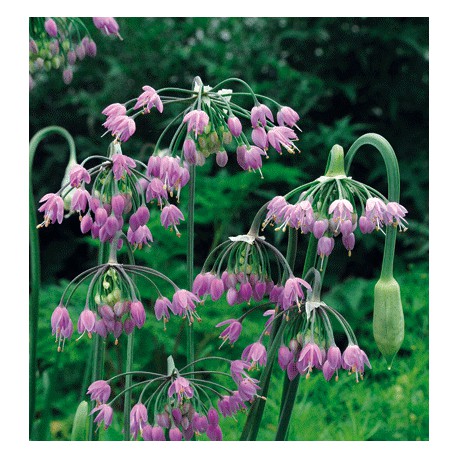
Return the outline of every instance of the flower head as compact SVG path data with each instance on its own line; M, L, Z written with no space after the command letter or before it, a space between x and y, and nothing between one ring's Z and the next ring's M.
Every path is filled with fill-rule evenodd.
M221 346L227 341L231 344L235 343L238 339L242 330L242 324L237 320L233 319L229 319L217 324L216 327L222 327L220 326L230 325L225 329L223 331L219 337L224 340Z

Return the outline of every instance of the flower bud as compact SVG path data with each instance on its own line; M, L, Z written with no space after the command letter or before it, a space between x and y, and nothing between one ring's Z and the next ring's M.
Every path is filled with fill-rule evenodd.
M377 345L380 351L387 360L390 368L394 357L400 348L404 338L404 320L399 283L392 277L388 279L381 278L375 286L374 299L373 334Z

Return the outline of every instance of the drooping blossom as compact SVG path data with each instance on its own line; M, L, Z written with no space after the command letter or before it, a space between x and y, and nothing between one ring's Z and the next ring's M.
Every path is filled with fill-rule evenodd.
M299 116L296 111L289 107L285 106L283 106L277 113L277 123L281 126L285 125L285 124L290 127L294 127L298 128L297 123L298 119L299 121Z
M93 22L97 29L98 29L102 32L107 35L114 35L118 36L118 38L122 39L119 33L119 26L116 20L112 17L93 17Z
M148 418L147 410L145 405L141 403L137 403L132 407L130 414L130 432L134 439L136 439L138 434L143 428L147 424Z
M242 325L239 320L234 319L230 319L219 323L215 326L218 327L228 325L228 327L222 331L219 337L224 340L221 346L227 341L231 344L235 343L238 339L242 330Z
M196 109L186 114L183 119L183 122L188 124L187 129L188 134L192 129L195 133L195 137L197 138L197 135L202 134L205 128L209 122L209 116L205 111Z
M161 215L161 223L164 228L174 227L177 237L181 235L177 227L178 224L180 224L180 220L184 221L184 217L181 211L174 205L170 204L165 206L162 210Z
M265 366L267 361L267 353L266 349L262 343L258 341L246 347L242 353L242 360L251 361L251 367L257 367L258 365Z
M44 25L45 29L49 36L53 37L57 37L57 33L58 31L56 22L51 18L49 18L45 21Z
M150 86L146 85L142 87L144 92L139 96L136 103L133 108L135 110L143 106L145 113L151 112L150 111L153 106L156 107L160 114L163 110L163 104L160 98L155 89Z
M111 392L111 387L106 381L102 380L97 380L91 384L88 388L87 393L91 396L91 400L94 400L100 403L106 403L110 396Z
M62 198L60 195L52 193L48 193L40 199L39 203L44 203L37 210L44 213L44 220L43 224L47 227L49 224L53 224L57 221L60 225L63 221L64 207L64 203Z
M180 376L172 382L168 390L168 396L171 397L176 394L178 398L178 403L181 403L183 396L189 399L193 397L194 391L193 387L191 386L189 381L185 378Z
M298 139L295 133L291 128L284 126L276 126L268 131L267 136L268 141L273 148L279 153L283 153L281 147L283 146L288 152L293 153L295 148L297 149L292 142L293 141Z
M253 128L254 128L258 125L258 121L264 128L267 123L267 119L274 123L274 119L271 111L266 105L262 104L258 104L252 108L251 113L251 123Z
M95 412L99 412L95 418L94 417L94 422L98 424L100 426L103 421L104 425L104 428L107 429L111 424L113 416L113 411L112 407L108 405L103 403L91 410L90 415L94 414Z

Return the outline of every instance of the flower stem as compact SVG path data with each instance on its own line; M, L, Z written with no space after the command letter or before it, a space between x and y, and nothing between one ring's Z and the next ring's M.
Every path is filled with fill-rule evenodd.
M29 299L29 407L29 437L31 436L33 423L35 415L36 397L37 348L39 305L39 295L41 279L39 241L37 229L36 230L37 222L35 200L33 192L32 177L32 170L33 162L38 145L47 135L58 134L62 136L67 140L70 151L70 158L76 157L74 140L68 131L58 126L50 126L37 132L32 138L29 145L29 230L30 252L30 266L31 276L30 287L31 291Z
M194 278L194 218L195 196L196 172L195 165L190 165L189 169L190 177L189 184L188 207L187 230L188 235L187 240L187 270L188 288L191 292ZM187 354L187 363L190 367L190 371L194 371L194 364L192 363L195 359L194 336L194 330L192 325L186 326L187 348L186 352Z
M104 367L105 341L100 335L96 334L93 337L94 340L93 345L92 382L103 379ZM95 429L93 419L90 419L89 428L88 441L98 441L98 430ZM95 406L95 402L93 402L92 408L96 407Z
M125 387L126 391L124 397L124 430L123 432L125 441L130 441L130 420L131 400L131 396L132 374L133 359L134 343L134 331L127 337L127 346L126 365L125 370L127 374L125 378Z
M370 145L376 148L383 158L386 168L388 184L388 200L395 202L399 202L400 194L400 173L397 158L393 149L388 141L380 135L372 133L368 133L358 138L350 148L346 156L346 168L347 174L355 155L361 146ZM396 228L392 226L387 226L381 275L381 279L387 280L393 278L393 266L395 250L396 232Z

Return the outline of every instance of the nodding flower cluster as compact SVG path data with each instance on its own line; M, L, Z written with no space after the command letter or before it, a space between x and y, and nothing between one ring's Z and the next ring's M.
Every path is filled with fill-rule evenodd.
M77 330L81 337L86 333L90 339L94 332L105 339L111 333L115 339L115 344L118 344L118 338L123 334L131 334L135 327L142 328L146 320L146 313L137 289L135 285L135 276L146 277L159 294L154 308L158 317L158 303L165 303L173 314L186 318L192 323L195 317L200 320L195 310L198 303L198 298L188 291L181 289L166 276L158 271L143 266L118 264L115 259L105 264L100 265L87 270L71 281L64 291L59 304L54 311L51 317L52 334L56 336L59 351L64 351L65 341L73 335L73 324L68 309L72 297L77 289L85 282L89 282L84 309L80 313L77 325ZM153 278L159 278L173 287L175 291L171 302L163 295Z
M332 253L335 243L335 237L342 234L342 243L350 256L355 244L355 238L354 231L358 225L362 234L372 233L374 230L383 232L383 226L393 226L405 231L407 223L405 217L407 210L397 202L390 202L382 195L375 190L349 177L334 178L330 177L322 177L312 182L302 185L284 196L276 196L267 205L267 214L263 225L264 229L268 224L277 225L276 230L284 231L289 227L299 230L304 234L311 233L318 241L317 254L323 259ZM287 198L303 190L295 204L289 203Z
M286 371L289 379L293 380L298 374L305 375L308 379L313 369L322 370L325 379L329 381L335 373L335 379L338 380L338 370L342 369L355 374L357 383L363 377L365 366L372 368L364 351L359 348L356 338L349 324L340 313L320 300L319 296L320 292L319 275L317 269L312 269L315 275L314 291L307 294L307 299L298 311L291 316L283 337L284 341L288 342L288 345L282 344L278 352L278 362L282 370ZM348 341L347 347L342 354L335 342L330 316L342 326Z
M128 220L127 241L138 249L152 241L153 237L147 225L150 218L150 211L145 204L156 201L161 213L160 219L163 227L175 231L178 237L181 235L177 227L185 217L176 205L169 203L169 198L174 197L179 200L181 189L189 182L189 173L186 163L181 164L179 158L167 156L151 156L146 165L123 154L119 142L111 142L109 157L93 156L86 159L80 164L74 164L70 169L68 180L57 193L46 194L41 200L42 204L38 210L44 213L44 220L38 227L47 226L56 222L62 223L65 207L72 213L79 213L81 233L91 233L92 237L103 242L112 242L118 232L123 231L124 223ZM101 160L101 164L88 169L84 167L87 162L94 159ZM86 188L90 183L92 187L90 193ZM118 238L119 244L122 245L122 239Z
M221 346L228 342L232 345L237 341L241 334L243 320L250 314L259 309L267 308L263 314L267 319L260 338L270 333L272 322L277 316L288 319L290 312L293 308L300 308L305 299L305 292L311 289L310 285L304 280L295 276L282 254L262 237L254 236L248 234L235 237L230 237L228 241L224 242L211 253L205 262L202 271L196 277L194 281L192 291L204 301L209 298L213 301L218 301L225 293L226 301L231 307L237 304L265 301L252 307L237 319L229 319L217 324L216 327L225 327L219 336L223 341ZM271 268L271 257L275 260L273 264L276 271ZM244 353L242 360L252 358ZM253 346L259 350L261 344ZM275 316L276 310L281 311Z
M137 402L130 411L130 432L132 439L142 438L147 441L176 441L196 439L205 434L211 441L221 441L223 437L220 423L220 414L224 417L233 415L241 410L247 409L245 402L251 402L256 398L259 387L256 380L249 377L245 371L247 365L243 362L226 360L230 365L230 375L220 371L202 370L185 372L189 365L184 367L178 371L174 366L167 375L150 372L140 372L144 380L133 385L133 387L144 385ZM90 414L97 414L93 420L100 426L103 422L105 429L110 426L113 416L113 409L111 405L122 393L116 396L109 402L111 391L110 382L126 374L120 374L106 381L98 379L88 387L87 393L96 404ZM198 378L202 373L223 375L234 378L238 390L232 390L221 383ZM216 393L219 413L211 403ZM211 360L211 357L196 361ZM146 390L151 390L151 395Z
M203 85L198 77L194 82L194 89L166 88L157 90L147 85L143 86L143 92L135 99L122 104L116 103L109 106L103 112L107 117L104 127L121 141L127 141L135 131L135 119L141 114L149 113L154 106L162 114L164 105L174 103L187 103L187 107L163 130L168 131L174 123L179 122L176 131L168 148L172 155L181 153L181 159L192 165L203 165L208 157L214 153L218 165L223 168L228 162L227 148L236 149L237 163L245 170L261 172L262 156L266 156L270 146L281 154L283 148L290 153L299 151L293 142L298 139L293 129L297 124L299 116L293 109L280 105L271 99L267 99L278 107L276 126L272 110L257 99L266 97L254 94L248 83L232 78L224 81L213 88ZM247 93L233 93L232 90L217 88L232 82L242 83L250 91ZM248 96L253 99L254 107L249 111L232 101L239 96ZM244 134L242 122L243 118L247 120L251 130L250 134ZM160 148L161 136L156 145L156 151Z
M29 56L29 90L33 89L36 84L35 80L40 73L44 71L48 72L52 69L63 68L62 78L65 84L70 84L73 78L74 68L78 60L82 61L86 56L95 57L97 52L97 47L88 30L80 18L64 17L54 18L30 17ZM120 39L119 28L115 18L93 18L94 25L106 35L117 35ZM73 41L76 36L79 41Z

